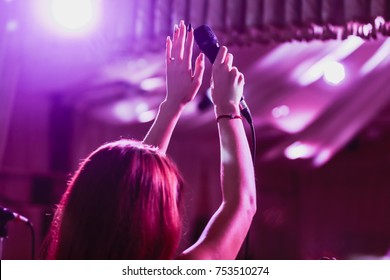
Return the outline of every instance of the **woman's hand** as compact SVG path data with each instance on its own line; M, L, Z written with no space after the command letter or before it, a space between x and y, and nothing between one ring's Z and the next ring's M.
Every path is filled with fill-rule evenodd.
M220 49L213 65L212 74L212 99L215 106L216 114L218 115L231 114L240 115L239 105L243 92L244 85L245 83L243 74L239 72L237 68L233 66L233 55L229 53L226 47L222 46Z
M194 73L192 73L192 56L194 39L193 30L192 28L187 31L183 20L179 25L175 25L174 29L173 38L167 37L166 44L166 72L167 88L166 103L173 106L183 107L192 100L194 99L201 85L205 66L204 59L204 54L201 53L196 59Z

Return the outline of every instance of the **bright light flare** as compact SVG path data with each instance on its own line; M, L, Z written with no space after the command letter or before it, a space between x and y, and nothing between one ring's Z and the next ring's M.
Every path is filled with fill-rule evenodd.
M115 104L113 108L113 113L116 118L122 122L126 123L130 123L138 120L139 122L144 123L148 122L152 120L156 117L157 111L153 109L150 109L150 107L147 103L143 102L136 103L126 100L120 101Z
M14 20L11 20L7 22L6 25L6 31L9 32L13 32L17 30L19 26L19 25L18 21Z
M55 22L66 29L75 30L81 29L86 27L93 21L94 15L94 10L92 0L51 0L51 13Z
M93 30L96 26L100 17L101 1L99 0L41 0L33 6L36 7L36 16L47 28L59 33L59 32L72 35L76 35L80 34L82 35Z
M332 155L332 153L330 149L323 149L322 151L317 154L313 160L313 163L315 167L319 167L326 163L328 161L329 161Z
M366 75L372 71L382 63L385 59L389 57L390 53L390 39L386 39L386 40L378 49L375 54L370 57L367 61L361 68L360 72L362 75Z
M274 118L279 118L288 116L290 112L290 108L286 105L283 105L276 107L272 109L272 114Z
M133 104L127 101L119 101L113 108L113 112L117 119L121 120L123 122L129 122L133 121L136 116Z
M296 68L293 72L293 76L298 82L302 86L306 86L317 81L323 76L327 82L332 85L336 85L340 83L345 77L345 72L344 68L338 61L341 61L348 57L359 48L365 42L362 38L355 36L350 36L336 47L327 55L309 67L307 61L305 61L296 67ZM337 73L332 73L333 69L329 70L328 69L334 67L336 68ZM328 71L329 80L324 76L326 71ZM331 65L335 65L339 64L342 66L333 66ZM368 26L366 29L370 27Z
M298 159L301 158L309 158L313 156L315 151L314 147L310 145L297 141L292 144L285 149L284 153L286 157L292 160Z
M145 91L154 91L164 87L165 85L165 79L160 77L156 77L152 78L149 78L142 81L141 80L140 87L141 89Z
M297 133L303 130L315 117L316 113L309 109L300 109L296 110L292 113L289 108L289 110L277 110L272 112L274 118L274 122L275 126L279 128L288 133Z
M340 63L335 61L328 61L323 65L324 77L325 81L330 84L333 85L337 85L341 83L345 78L346 75L344 66Z
M156 116L157 115L157 111L155 110L149 110L151 111L146 111L141 113L140 115L139 113L138 120L142 123L146 123L152 121Z

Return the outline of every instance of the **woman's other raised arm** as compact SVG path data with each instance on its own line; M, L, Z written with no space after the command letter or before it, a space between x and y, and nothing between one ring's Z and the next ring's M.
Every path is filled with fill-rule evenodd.
M221 47L213 66L213 85L212 94L218 126L220 142L220 162L222 202L218 209L211 218L197 242L177 257L181 259L235 259L244 241L256 210L256 193L254 171L251 155L242 120L239 118L240 114L239 103L243 93L244 77L233 64L233 55L227 52L227 47Z

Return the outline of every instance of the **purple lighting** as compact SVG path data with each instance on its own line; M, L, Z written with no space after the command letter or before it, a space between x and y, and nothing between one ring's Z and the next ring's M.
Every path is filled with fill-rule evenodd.
M94 13L93 5L91 0L51 0L51 11L53 18L57 24L67 29L74 30L80 29L86 27L93 21Z
M145 80L141 81L140 86L141 89L147 91L152 91L156 90L165 86L165 79L160 77L154 77L156 78L152 78L144 79Z
M332 85L337 85L341 83L345 78L345 71L344 67L341 63L334 61L328 61L323 65L323 69L324 73L323 76L326 82Z
M301 158L309 158L314 155L315 150L313 146L297 141L292 144L286 148L284 153L286 157L292 160L298 159Z
M274 118L279 118L288 116L290 112L290 108L286 105L283 105L276 107L272 110L272 114Z
M6 28L7 32L13 32L17 30L19 25L17 21L15 20L11 20L6 23Z
M35 5L38 19L48 28L54 29L52 31L66 33L71 35L84 34L90 31L95 27L99 17L101 1L85 0L41 0L41 5Z
M362 38L355 36L349 36L347 39L340 43L336 42L332 43L330 51L320 59L318 61L311 64L306 61L297 66L293 73L293 78L302 86L307 86L317 81L322 77L324 78L326 82L332 85L338 85L345 77L345 73L344 66L338 61L342 61L347 58L360 48L364 42Z
M114 113L115 116L120 120L125 123L130 122L136 117L136 115L133 104L127 101L121 101L116 104L115 105L113 109Z

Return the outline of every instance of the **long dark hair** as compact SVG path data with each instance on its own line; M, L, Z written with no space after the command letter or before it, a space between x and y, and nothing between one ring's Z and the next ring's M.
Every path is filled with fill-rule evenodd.
M84 160L70 182L56 210L47 238L44 251L44 257L48 259L170 259L174 257L179 243L181 232L180 201L182 181L177 168L169 158L159 153L157 149L132 140L120 140L100 147Z

